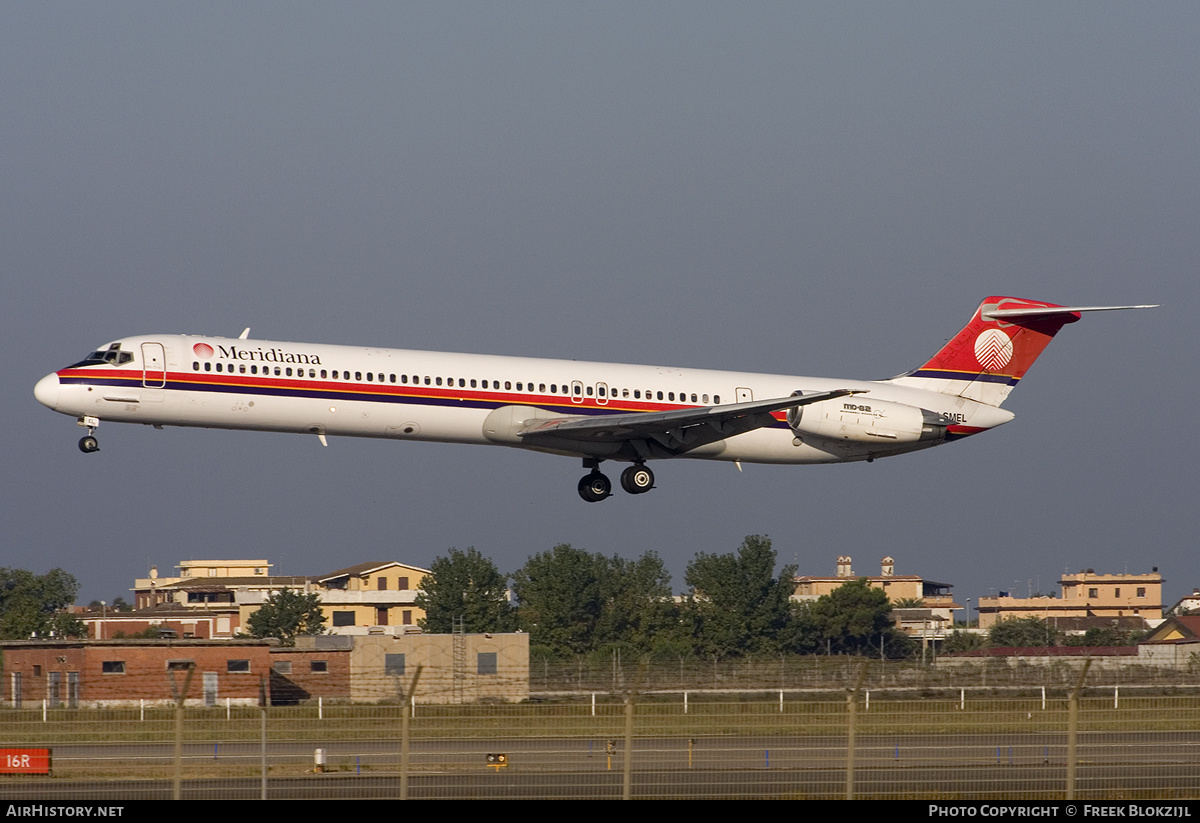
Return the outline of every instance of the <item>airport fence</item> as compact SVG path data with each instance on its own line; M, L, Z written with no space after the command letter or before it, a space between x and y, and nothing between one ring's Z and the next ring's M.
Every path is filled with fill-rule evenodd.
M879 663L845 660L825 666L817 682L764 685L745 664L717 673L720 685L692 679L683 688L649 667L610 667L602 689L600 671L561 671L553 689L536 690L527 702L458 704L404 699L412 677L396 682L397 700L368 704L316 700L293 706L213 705L52 708L32 703L0 710L0 747L6 751L51 749L51 775L0 774L0 795L7 799L116 801L141 799L468 798L877 798L957 800L1161 800L1200 797L1200 686L1178 683L1102 683L1104 672L1083 666L1059 671L1045 683L961 682L908 682L917 675Z

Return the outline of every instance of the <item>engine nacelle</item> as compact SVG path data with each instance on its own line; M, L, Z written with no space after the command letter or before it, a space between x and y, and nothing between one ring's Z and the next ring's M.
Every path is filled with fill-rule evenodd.
M909 405L857 396L849 396L789 409L787 413L787 423L801 440L807 436L833 440L886 445L941 440L945 437L947 421L937 413Z

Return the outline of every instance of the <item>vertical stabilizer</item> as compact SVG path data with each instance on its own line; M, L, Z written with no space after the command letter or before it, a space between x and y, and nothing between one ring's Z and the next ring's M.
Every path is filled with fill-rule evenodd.
M999 407L1062 326L1079 320L1083 311L1149 308L1153 306L1106 306L1070 307L1011 297L993 296L984 299L967 325L925 364L913 371L887 382L958 396Z

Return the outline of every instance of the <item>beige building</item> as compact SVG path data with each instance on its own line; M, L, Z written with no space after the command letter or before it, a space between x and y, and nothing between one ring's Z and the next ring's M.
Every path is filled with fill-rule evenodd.
M335 634L401 634L419 631L418 621L424 618L424 611L414 606L421 582L429 570L395 562L371 561L333 572L314 579L320 594L327 627Z
M1064 574L1060 580L1061 597L1014 598L1004 594L979 598L979 629L987 629L1002 619L1034 617L1051 620L1058 618L1119 618L1132 617L1153 623L1162 620L1162 578L1155 567L1151 574L1097 574L1091 568L1075 574Z
M458 703L485 700L522 701L529 698L529 635L522 633L506 634L442 634L354 637L350 666L351 699L356 702L396 700L403 690L410 688L417 669L421 670L415 697L418 703Z
M188 605L186 596L181 597L180 592L192 587L205 588L209 582L216 586L223 586L233 579L242 579L254 582L269 580L271 564L266 559L249 559L245 560L186 560L177 565L178 575L170 577L159 577L157 566L151 566L148 577L136 579L133 591L135 608L140 609L150 608L163 603L177 603Z
M232 638L245 626L249 618L276 591L287 589L300 593L318 593L327 628L335 634L399 634L419 631L418 622L425 614L414 606L421 582L428 570L396 562L371 561L316 577L270 575L271 563L263 559L243 560L188 560L178 564L179 575L162 578L152 566L149 577L135 580L135 601L138 612L122 614L123 621L149 620L152 625L165 625L168 615L178 619L180 611L204 612L208 624L189 633L185 627L185 636ZM107 636L105 627L94 627L95 636ZM105 623L112 623L116 618L109 616Z
M953 611L963 608L955 603L950 592L951 585L925 579L916 575L895 575L895 560L890 556L882 558L879 576L866 576L855 573L852 567L852 558L848 556L838 556L836 575L831 577L803 576L793 578L797 588L791 599L799 601L810 601L831 593L844 584L865 577L870 587L883 590L891 603L920 601L920 608L930 612L919 619L923 626L953 625Z

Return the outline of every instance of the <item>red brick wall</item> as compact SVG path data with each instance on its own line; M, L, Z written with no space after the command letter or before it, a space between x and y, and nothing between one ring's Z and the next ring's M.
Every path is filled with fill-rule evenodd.
M22 676L22 697L25 705L38 704L46 697L50 672L61 672L61 690L65 706L67 672L78 672L80 680L79 699L81 703L148 700L169 702L172 698L167 661L194 661L194 672L187 696L189 702L203 699L204 672L216 673L218 700L229 699L258 701L260 677L270 681L270 654L268 646L221 642L209 645L145 642L141 644L78 644L60 647L5 645L3 694L6 701L12 701L12 673L20 672ZM229 672L229 660L248 660L248 672ZM104 673L105 661L123 662L123 673ZM188 671L180 670L174 673L179 688L183 687ZM35 675L35 666L41 666L40 674Z

